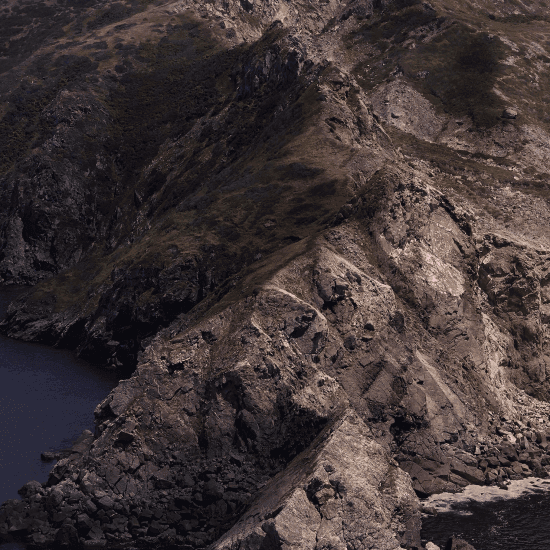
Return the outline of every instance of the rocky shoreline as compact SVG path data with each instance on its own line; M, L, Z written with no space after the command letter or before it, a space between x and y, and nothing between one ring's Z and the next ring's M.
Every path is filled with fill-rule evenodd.
M118 465L101 465L97 475L88 471L82 478L74 468L83 455L90 453L93 435L86 431L72 448L70 456L59 461L53 470L47 483L29 482L19 492L23 499L7 501L0 510L0 537L13 537L33 547L54 546L60 548L122 548L129 547L190 549L206 547L220 531L227 533L215 543L214 548L234 548L236 540L247 547L256 547L259 537L287 537L296 513L302 518L304 545L308 538L319 536L321 519L333 516L337 522L343 520L357 523L357 532L351 529L352 536L365 537L362 531L367 521L380 548L399 548L411 534L418 531L418 505L407 476L388 455L386 450L372 439L372 433L354 413L348 412L322 431L307 451L298 456L284 471L266 483L267 478L260 478L244 457L236 454L230 457L229 464L214 460L196 465L196 469L175 480L169 472L178 462L172 457L165 466L158 455L145 457L142 463L121 450L130 442L122 442ZM232 517L246 506L248 510L235 527L223 522L223 516ZM136 483L125 482L125 473L136 473ZM351 511L343 519L336 510L343 506ZM370 473L366 475L361 464L370 463ZM332 528L324 526L328 537ZM147 481L145 485L139 483L140 478ZM378 511L372 516L372 505ZM63 481L57 477L63 472Z
M127 377L95 408L95 433L84 432L73 448L58 460L45 484L31 481L0 508L0 538L13 537L35 547L178 548L182 550L391 550L420 548L421 497L550 474L550 173L550 110L541 92L550 64L548 6L537 0L521 7L489 2L483 11L473 2L389 0L262 0L92 1L51 6L7 0L0 27L5 36L0 92L0 185L0 282L36 284L10 307L0 330L8 336L72 349L88 360Z
M395 457L401 466L411 477L414 490L421 499L431 495L449 491L454 492L469 485L496 485L504 488L507 481L523 479L531 477L546 478L550 476L550 445L548 441L549 433L537 423L529 421L525 424L520 421L507 419L503 417L492 421L493 435L479 440L477 444L466 446L462 448L448 444L442 446L438 452L431 455L434 459L423 457L411 457L399 452ZM436 459L441 452L446 458L442 461Z
M270 528L283 535L289 527L284 515L304 514L298 490L302 487L311 512L304 517L313 522L317 507L322 517L330 517L331 502L354 498L349 489L360 481L359 498L372 491L363 472L354 473L352 463L371 462L371 469L378 459L382 470L373 486L391 482L392 490L386 497L388 505L398 499L404 536L395 547L384 541L379 548L415 547L414 533L420 528L419 512L436 515L442 506L437 495L446 493L445 502L458 500L446 492L470 492L473 486L507 488L510 481L514 482L510 497L518 496L524 479L533 484L532 475L542 480L550 476L550 463L546 432L518 421L497 420L494 434L469 452L457 446L443 445L438 452L447 454L445 461L406 457L401 453L395 456L399 463L389 457L386 451L372 440L372 433L354 414L346 413L340 420L324 430L306 453L301 455L273 480L260 476L244 455L232 454L227 461L212 460L197 463L195 470L174 478L172 471L179 466L175 453L145 450L131 454L124 452L134 440L131 425L125 424L117 436L118 462L99 463L96 472L79 473L78 465L84 456L93 456L94 435L86 430L72 448L53 456L45 455L42 460L59 459L46 483L30 482L19 490L22 500L7 501L0 510L0 540L20 540L32 547L84 548L169 547L186 549L206 547L222 532L228 532L213 545L215 549L233 548L236 541L249 548L257 530L270 534L265 522L271 518L280 518ZM370 525L366 510L356 512ZM247 510L231 531L235 517ZM313 474L315 462L323 467ZM409 475L414 491L407 489ZM385 463L394 464L388 471ZM365 436L365 444L357 444ZM310 527L314 534L319 528Z

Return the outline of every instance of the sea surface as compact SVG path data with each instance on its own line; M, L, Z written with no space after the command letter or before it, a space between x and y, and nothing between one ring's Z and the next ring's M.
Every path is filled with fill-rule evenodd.
M41 452L67 449L85 429L94 430L93 411L97 404L105 398L118 381L114 374L102 370L76 358L74 354L68 351L54 349L41 345L22 342L0 336L0 503L8 499L20 498L16 491L31 479L45 482L54 463L43 463L40 459ZM4 318L5 312L12 299L24 290L9 288L0 290L0 319ZM15 544L0 544L2 550L22 547Z
M550 491L542 491L538 494L533 494L512 499L505 499L489 502L461 504L458 510L423 518L422 538L426 541L432 541L443 549L449 537L454 535L467 541L477 550L550 550Z

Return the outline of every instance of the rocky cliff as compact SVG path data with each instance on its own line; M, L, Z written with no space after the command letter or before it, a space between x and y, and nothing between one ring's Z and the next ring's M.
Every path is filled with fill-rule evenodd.
M546 99L550 26L544 3L373 1L281 2L277 1L183 2L5 3L1 98L0 275L5 283L35 284L10 307L1 329L9 336L71 348L103 368L118 369L124 379L96 409L96 433L84 433L69 455L56 464L45 487L33 481L21 489L22 501L8 501L0 510L0 536L17 536L36 546L167 546L221 549L420 548L419 496L530 475L547 476L550 307L549 111Z

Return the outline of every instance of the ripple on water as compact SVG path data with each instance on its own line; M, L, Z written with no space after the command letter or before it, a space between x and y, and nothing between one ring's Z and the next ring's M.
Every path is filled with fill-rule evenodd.
M434 516L423 517L422 538L427 541L431 541L444 548L446 540L453 534L466 540L478 550L548 550L550 546L550 481L531 478L513 482L507 492L496 488L478 487L467 488L462 495L436 495L427 500L427 505L443 511Z

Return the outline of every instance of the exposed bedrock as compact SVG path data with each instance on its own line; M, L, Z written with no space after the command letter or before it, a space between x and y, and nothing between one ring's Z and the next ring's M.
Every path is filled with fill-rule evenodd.
M548 65L546 8L534 1L519 15L503 5L483 12L465 2L457 14L448 2L251 0L199 2L188 1L97 4L63 20L63 42L49 42L0 79L2 155L0 161L0 277L4 283L38 283L11 305L0 329L9 336L75 349L81 356L128 376L97 406L95 432L84 432L72 448L62 452L45 485L32 480L21 489L22 501L9 501L0 508L0 538L15 537L38 547L136 546L223 550L381 550L419 547L419 496L549 472L550 209L548 205L548 112L534 76ZM19 42L9 33L7 48Z
M285 470L273 478L258 494L249 509L232 528L212 546L217 550L237 548L257 549L271 547L327 549L331 548L366 547L385 549L401 548L418 544L416 532L419 522L417 501L408 477L389 457L384 447L375 442L372 433L354 413L346 412L343 417L328 425L306 451L293 460Z
M86 544L136 542L259 549L280 544L295 548L326 548L352 544L385 548L412 547L418 543L419 523L416 496L531 475L547 475L548 457L543 404L537 410L512 382L530 389L545 388L545 378L532 368L533 357L544 359L544 255L490 235L478 237L474 216L408 172L392 169L377 172L367 184L384 190L374 214L361 196L347 206L345 218L319 236L290 245L278 269L272 269L278 257L265 259L213 308L181 316L157 333L140 354L136 371L96 407L96 434L85 434L71 454L56 464L45 487L35 484L24 489L23 502L7 502L2 509L2 530L40 544L76 536ZM526 349L515 346L512 335L520 315L540 328L529 338L517 333ZM538 299L515 301L514 285L536 294ZM515 283L499 286L499 278L508 273ZM520 267L534 261L527 277ZM268 265L270 276L256 277Z
M178 319L157 334L142 353L135 374L123 381L96 409L96 435L87 434L69 456L56 463L46 487L30 485L21 503L7 502L3 509L3 530L42 543L76 533L83 542L167 541L199 547L214 543L216 548L259 548L278 543L294 548L325 548L354 544L384 548L413 547L418 540L419 519L415 494L424 495L536 473L546 475L545 434L526 433L516 437L517 426L502 426L497 414L518 409L507 374L510 367L497 357L509 342L489 323L480 309L485 299L467 276L476 272L477 257L470 217L431 188L409 181L397 171L377 176L386 185L398 182L386 204L373 219L356 203L356 218L328 230L314 241L293 244L294 258L258 285L251 275L206 315ZM374 268L371 257L386 257L387 275ZM364 227L380 227L378 238L369 240ZM483 439L496 427L499 440ZM414 318L420 303L425 318ZM415 203L415 219L407 207ZM528 362L523 376L530 380Z
M107 233L112 201L122 190L112 187L109 163L103 145L107 138L110 121L108 110L96 96L81 90L62 91L49 90L43 95L52 94L51 100L37 116L36 124L44 132L37 141L42 145L26 157L18 159L17 166L0 176L1 186L0 196L4 206L0 214L0 279L5 284L29 284L50 277L75 264L88 253L95 243ZM90 59L74 57L66 70L76 67L83 70L94 70ZM89 62L89 66L82 67L83 60Z
M54 296L28 303L25 295L11 304L2 325L9 336L77 350L79 356L101 366L129 373L135 369L138 355L144 350L159 329L168 325L176 318L187 313L233 273L246 260L228 256L222 247L212 247L204 246L201 255L188 255L185 259L177 258L166 268L136 266L132 269L113 269L108 280L108 285L100 289L94 307L86 308L86 302L64 308Z
M84 540L173 540L199 547L212 542L233 524L254 497L270 521L268 541L280 536L296 548L320 548L339 540L339 544L365 538L385 548L398 548L401 542L418 540L419 518L416 499L408 477L392 459L388 445L374 442L374 434L350 408L350 401L343 387L323 368L336 362L334 345L342 339L322 311L324 304L353 300L362 306L355 315L349 308L350 321L366 332L365 343L377 338L375 328L386 326L396 306L390 289L364 274L330 250L317 249L326 262L322 273L316 269L301 299L291 291L301 282L303 265L294 265L243 301L235 303L191 329L181 331L171 326L145 352L134 376L122 382L96 410L98 422L95 439L87 438L88 448L74 452L54 466L46 489L36 488L43 502L50 527L41 539L31 518L38 517L33 508L27 524L13 524L13 514L22 514L18 508L11 508L6 530L22 534L26 529L37 542L53 537L61 520L76 529ZM249 519L233 528L246 546L261 547L256 535L249 537ZM309 518L296 535L286 531L294 513ZM68 498L73 505L63 505L63 519L50 501ZM273 504L267 504L258 492L277 472L282 472L263 489ZM373 385L381 370L376 366L364 384ZM287 291L281 287L279 277L288 279ZM303 300L315 296L316 304Z
M2 530L40 544L76 536L87 544L145 541L150 544L172 541L181 545L250 548L281 544L304 549L374 544L378 548L413 547L418 541L419 520L416 497L443 491L455 491L468 484L497 482L532 474L547 475L546 432L534 412L512 381L530 388L545 388L542 372L532 370L533 355L544 359L544 255L516 251L514 243L476 234L474 217L435 189L416 180L414 174L393 169L377 172L368 183L385 190L374 215L361 197L348 206L346 219L316 238L290 245L290 259L258 282L255 274L248 275L210 311L180 317L158 332L141 353L136 371L96 408L96 433L85 435L71 454L55 465L46 487L29 484L20 503L8 502L2 509ZM539 327L529 339L519 335L527 350L515 348L512 336L519 317ZM538 299L514 301L514 285L536 294ZM527 279L520 267L533 259L537 258ZM515 283L499 286L499 278L508 273ZM297 528L289 518L302 517ZM269 257L256 268L273 264Z

